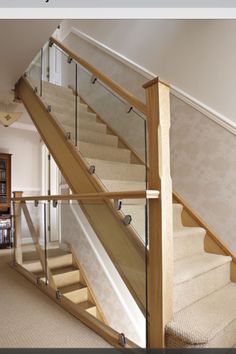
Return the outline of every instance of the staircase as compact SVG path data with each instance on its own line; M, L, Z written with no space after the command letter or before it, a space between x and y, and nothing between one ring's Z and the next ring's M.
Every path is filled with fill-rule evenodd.
M175 193L173 197L173 213L174 277L172 273L173 256L172 249L171 185L169 167L169 87L157 78L144 85L146 92L146 100L145 104L107 77L55 39L51 38L48 50L52 45L66 53L67 64L63 68L65 76L73 75L70 65L72 58L77 65L73 81L79 94L78 101L78 120L75 119L75 94L67 85L60 87L38 78L36 84L34 76L22 77L16 85L16 97L20 98L25 105L33 121L59 168L72 193L94 194L100 198L99 193L118 191L146 191L146 167L142 159L96 112L96 105L91 105L89 88L97 81L108 88L105 96L109 100L108 92L122 100L145 116L148 123L148 162L149 166L148 181L148 189L159 190L161 198L148 201L149 211L149 242L146 248L145 199L124 199L115 204L113 198L102 202L98 205L80 200L80 206L84 214L140 309L146 315L146 293L148 293L148 304L149 318L145 320L148 336L147 348L164 347L187 348L235 347L236 341L236 258L196 215L186 205ZM67 298L73 305L91 314L102 322L106 321L89 285L82 268L73 252L61 253L58 249L59 254L49 254L48 264L53 282L62 299ZM41 263L35 260L23 259L23 268L45 283L45 275L42 271ZM86 73L85 91L78 90L77 81L83 86L84 68ZM124 338L119 336L119 345L125 346ZM111 343L117 345L117 332ZM41 73L45 69L41 62ZM39 95L39 81L42 95ZM146 274L149 282L147 289ZM98 329L93 323L91 328ZM172 279L174 291L172 295ZM150 267L146 268L147 260ZM80 73L78 80L77 69Z
M97 302L87 279L78 259L72 251L68 250L68 252L63 251L59 248L52 248L48 250L48 266L51 272L54 283L58 292L58 296L65 296L72 304L85 311L99 320L106 323L105 318ZM41 263L37 258L36 252L32 251L32 246L29 252L23 252L23 267L37 277L38 281L45 282L45 277Z
M188 348L213 347L232 347L236 345L236 284L230 281L230 269L232 261L230 256L208 253L204 250L204 242L206 235L206 230L201 227L187 227L183 225L182 218L183 205L173 202L174 226L174 319L166 328L166 342L168 347L184 347ZM145 168L141 161L132 163L132 151L128 148L120 147L120 137L111 133L109 128L84 102L79 104L79 124L78 131L79 143L78 148L86 163L96 167L96 174L99 178L104 189L111 191L121 190L125 191L145 189ZM74 96L72 90L56 86L48 83L44 83L44 94L42 99L46 105L51 105L53 114L65 132L71 132L71 139L74 139L71 117L73 113L72 105ZM144 200L126 200L123 204L121 210L124 215L130 214L132 218L131 225L141 240L144 240ZM64 276L54 274L58 279L60 288L65 293L71 284L66 284ZM75 272L69 269L69 274Z

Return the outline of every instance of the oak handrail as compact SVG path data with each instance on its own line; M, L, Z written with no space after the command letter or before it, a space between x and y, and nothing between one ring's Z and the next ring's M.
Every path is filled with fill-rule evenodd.
M127 199L158 199L159 195L159 191L155 190L146 190L144 191L139 191L111 192L91 193L75 194L63 195L37 196L17 197L10 199L13 201L18 201L22 202L29 201L48 201L52 200L56 201L69 200L92 200Z
M115 92L126 101L131 105L135 107L138 110L145 115L147 114L147 108L145 104L138 99L131 93L109 78L98 70L93 66L79 56L73 51L69 49L59 41L53 37L51 37L50 42L55 44L56 46L60 48L79 64L85 68L90 72L98 79L100 80L112 90Z

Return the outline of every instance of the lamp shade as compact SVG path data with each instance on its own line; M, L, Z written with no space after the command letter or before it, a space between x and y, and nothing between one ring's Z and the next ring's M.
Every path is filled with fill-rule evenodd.
M20 112L0 112L0 122L3 126L8 127L12 124L17 120L19 119L22 113Z

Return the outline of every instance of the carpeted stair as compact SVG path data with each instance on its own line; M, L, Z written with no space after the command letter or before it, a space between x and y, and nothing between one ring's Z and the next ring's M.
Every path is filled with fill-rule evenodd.
M174 319L166 328L166 341L167 347L199 348L204 347L234 347L236 343L236 284L230 281L230 271L231 257L208 253L204 252L204 240L206 232L202 227L185 227L182 223L182 215L183 205L173 203L174 228ZM145 189L145 169L142 164L131 162L132 152L127 148L120 147L118 137L108 133L108 127L98 119L95 113L91 112L84 103L79 105L79 122L78 127L79 149L88 164L96 166L96 173L107 190L112 191ZM68 130L74 140L74 98L72 90L56 86L45 82L43 99L46 104L51 106L53 115L67 133ZM137 201L128 200L123 202L121 212L131 215L132 219L131 225L136 231L140 238L144 241L144 210L145 200Z

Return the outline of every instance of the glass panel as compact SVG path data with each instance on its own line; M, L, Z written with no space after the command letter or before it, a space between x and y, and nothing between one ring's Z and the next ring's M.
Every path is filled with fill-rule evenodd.
M21 203L21 223L20 227L22 256L22 263L23 267L33 274L36 277L43 281L47 282L47 272L45 271L47 267L47 241L46 243L47 236L45 218L46 208L46 204L42 202L37 203L31 202Z
M44 57L47 62L52 64L49 69L49 74L48 78L44 79L42 83L43 88L42 91L42 99L45 105L60 124L67 138L76 144L77 135L76 124L77 126L76 112L77 108L76 106L77 98L73 91L76 86L76 65L74 61L55 46L54 46L44 53ZM58 73L58 65L60 69L60 76Z
M46 246L46 280L57 290L59 295L67 297L99 320L103 320L99 308L94 309L94 293L98 298L108 324L114 329L142 347L146 346L146 338L147 250L147 204L145 199L141 200L128 199L120 201L92 201L52 203L44 203L44 222ZM73 61L54 45L44 53L42 69L42 101L60 125L67 137L78 149L93 178L94 184L100 184L100 190L119 191L146 190L147 186L147 138L145 117L78 64ZM116 311L111 311L110 303L114 304ZM86 289L90 281L92 291ZM73 244L73 251L69 248Z
M137 227L137 223L129 224L122 209L126 205L135 205L139 207L138 215L133 211L132 215L135 221L140 217L139 224L140 230L146 230L146 201L142 200L140 204L135 200L131 199L127 201L123 200L121 211L117 211L117 201L83 201L79 203L75 201L67 201L59 203L60 215L60 244L62 249L66 249L71 244L81 266L81 272L86 271L86 278L81 277L77 284L77 288L90 287L110 327L120 333L124 333L126 337L141 346L145 348L146 334L146 254L144 245L145 241L145 234L140 235L144 240L137 242L133 227ZM67 284L58 288L63 295L70 298L80 306L85 306L85 302L91 307L94 302L88 294L80 300L79 293L73 297L70 293L72 284ZM98 319L103 320L98 308L95 312ZM115 213L118 218L111 218L109 213ZM80 266L74 264L74 270ZM117 316L117 313L122 313L122 316ZM73 270L68 268L69 273ZM113 307L111 312L111 302ZM127 309L127 305L129 309L129 315ZM106 290L106 296L103 295Z
M81 66L78 64L78 91L81 101L88 105L98 117L98 121L102 121L105 124L114 131L108 131L108 134L114 134L120 136L124 141L127 144L137 153L141 160L145 161L146 150L145 121L145 117L127 102ZM83 118L81 114L81 119Z
M42 50L40 50L38 54L37 54L35 58L32 62L27 69L25 73L27 77L28 80L35 91L36 92L40 95L41 91L41 87L42 71Z

